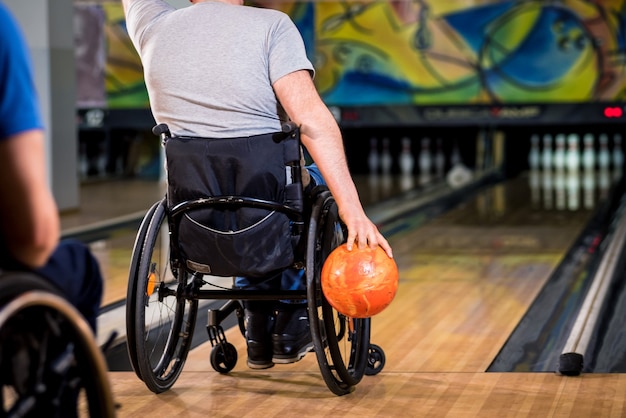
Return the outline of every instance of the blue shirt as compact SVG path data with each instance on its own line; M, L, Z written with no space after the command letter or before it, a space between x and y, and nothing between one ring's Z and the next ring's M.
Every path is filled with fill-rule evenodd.
M16 21L4 4L0 4L0 141L10 136L27 130L43 128L38 101L33 81L31 61L23 35Z

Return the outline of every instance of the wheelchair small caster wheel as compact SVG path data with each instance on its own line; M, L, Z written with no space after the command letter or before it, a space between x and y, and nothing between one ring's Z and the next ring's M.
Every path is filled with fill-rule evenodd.
M210 356L210 361L212 366L217 372L225 374L231 371L235 366L237 362L237 357L238 357L236 348L230 343L226 342L217 345L212 348Z
M365 375L369 376L378 374L383 368L385 364L385 356L384 352L381 347L374 344L370 344L368 355L368 363L365 370Z

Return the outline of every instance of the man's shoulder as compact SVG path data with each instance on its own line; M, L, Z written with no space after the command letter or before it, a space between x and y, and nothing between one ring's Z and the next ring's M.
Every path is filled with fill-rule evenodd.
M242 13L251 15L252 16L266 18L264 19L277 20L287 18L289 19L289 16L285 13L279 10L267 8L248 6L240 7L242 6L235 6L239 9L238 11Z
M165 12L170 12L176 10L173 6L166 2L162 0L126 0L127 4L126 13L127 17L131 15L143 16L150 15L156 15L161 14Z

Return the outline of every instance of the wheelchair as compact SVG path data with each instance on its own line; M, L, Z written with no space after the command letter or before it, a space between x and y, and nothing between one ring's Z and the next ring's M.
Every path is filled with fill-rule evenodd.
M110 418L116 415L105 361L89 326L76 309L60 296L58 290L40 277L31 273L0 270L0 406L0 417L54 417L63 418L88 414L92 417Z
M285 123L281 132L247 138L216 139L173 137L166 125L157 125L152 132L161 137L165 150L168 178L167 195L148 210L138 230L130 263L126 308L127 344L130 361L136 374L152 392L161 393L172 387L181 373L192 344L200 301L225 301L219 309L208 309L208 337L212 345L210 360L213 370L226 374L235 367L238 355L236 348L226 340L222 323L234 313L241 333L245 335L242 300L297 300L306 302L314 350L324 382L335 395L350 394L365 375L374 375L382 370L385 360L384 351L378 346L370 343L370 319L349 318L334 310L325 298L320 286L321 269L328 254L345 241L346 229L339 217L335 201L326 186L315 186L309 194L304 194L301 179L301 150L298 127L291 123ZM287 268L304 269L305 290L264 290L235 286L233 278L237 276L262 280Z

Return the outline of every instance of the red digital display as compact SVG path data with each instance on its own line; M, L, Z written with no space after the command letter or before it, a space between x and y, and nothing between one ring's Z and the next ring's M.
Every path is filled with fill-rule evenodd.
M623 112L622 108L613 106L611 107L605 107L604 112L604 116L607 118L620 118L623 116Z

